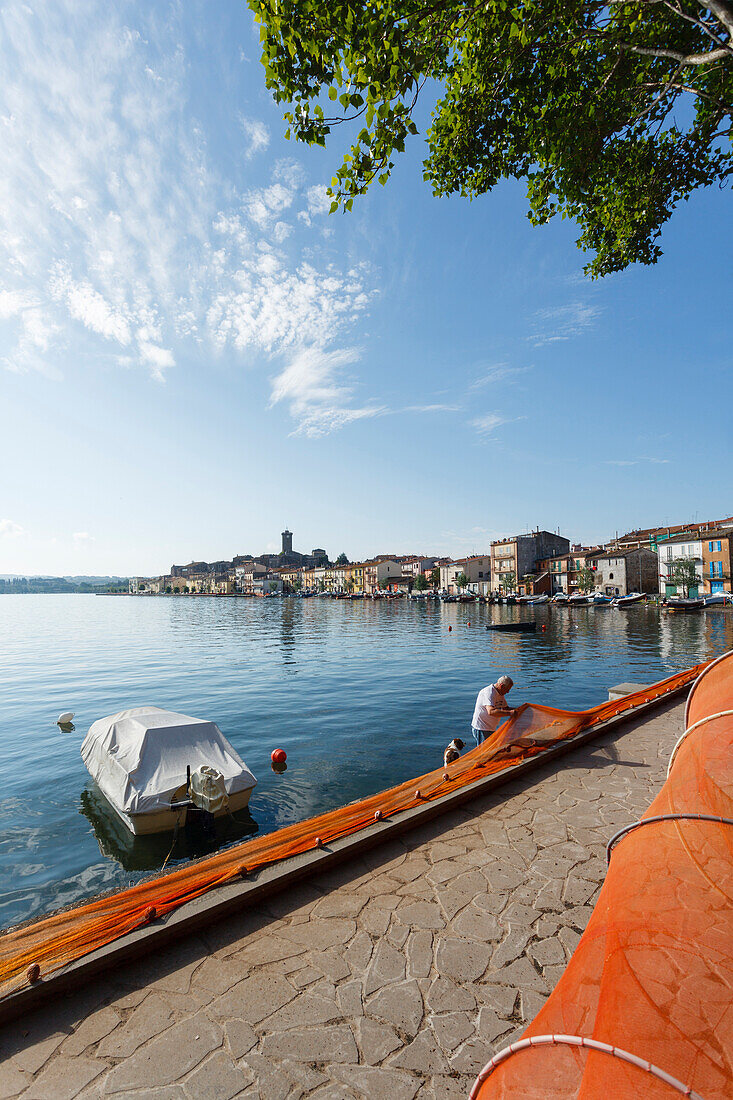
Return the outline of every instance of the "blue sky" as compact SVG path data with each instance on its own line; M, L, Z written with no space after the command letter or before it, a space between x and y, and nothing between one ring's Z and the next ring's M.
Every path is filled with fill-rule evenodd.
M421 178L422 138L414 139L389 184L356 203L353 214L328 216L324 188L339 163L343 137L338 132L325 152L285 142L281 112L265 91L256 29L242 0L179 4L9 2L0 6L0 451L0 572L157 573L190 558L214 559L279 547L279 532L288 524L301 551L317 546L354 557L380 552L480 553L494 538L535 527L558 528L573 541L597 541L634 526L729 514L731 503L730 195L715 189L698 194L674 216L663 234L664 260L593 283L585 279L574 226L566 221L534 230L526 219L523 186L509 183L479 200L434 199Z

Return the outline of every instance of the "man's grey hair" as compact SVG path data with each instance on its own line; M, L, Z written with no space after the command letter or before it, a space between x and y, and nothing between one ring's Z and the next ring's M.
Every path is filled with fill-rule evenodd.
M507 675L502 675L497 681L497 686L505 685L505 683L508 687L512 687L514 682L513 682L512 678Z

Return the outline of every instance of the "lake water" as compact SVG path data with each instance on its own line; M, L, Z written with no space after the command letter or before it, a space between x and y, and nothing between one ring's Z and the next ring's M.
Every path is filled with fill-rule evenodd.
M445 745L456 735L468 740L476 691L505 671L516 681L511 698L578 710L606 700L608 687L621 681L650 682L733 647L733 615L717 609L694 615L664 615L653 607L538 609L534 613L546 630L530 635L490 633L483 628L488 621L530 616L529 609L415 602L18 595L0 597L3 660L0 669L0 928L109 889L125 887L163 865L172 837L131 841L107 810L80 758L79 746L92 721L125 708L149 703L215 721L258 778L249 812L217 839L220 845L297 821L439 766ZM279 776L270 767L270 753L275 746L287 749L289 767ZM167 866L199 853L180 837ZM74 710L76 730L65 734L54 724L59 712Z

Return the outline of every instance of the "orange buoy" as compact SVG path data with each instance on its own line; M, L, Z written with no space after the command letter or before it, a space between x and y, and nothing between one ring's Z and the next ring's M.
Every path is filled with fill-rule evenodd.
M469 627L471 626L471 622L469 621L468 620L467 626Z
M271 762L280 764L285 763L287 756L286 752L281 747L272 751L271 756Z
M452 632L452 626L449 625L448 627L448 631L451 632Z

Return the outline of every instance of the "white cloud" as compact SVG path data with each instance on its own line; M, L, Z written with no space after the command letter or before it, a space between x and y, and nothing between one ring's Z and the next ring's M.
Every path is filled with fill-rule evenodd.
M621 467L635 466L642 463L657 464L669 464L670 460L653 457L643 456L634 459L612 460L606 460L606 464Z
M131 343L131 334L128 320L122 313L111 306L100 293L95 290L88 281L74 282L67 269L60 267L52 277L50 283L50 290L53 297L64 301L71 317L79 321L86 327L106 339L113 340L125 347Z
M461 406L456 404L441 404L437 403L435 404L416 405L406 407L405 412L422 413L447 412L455 412L460 411Z
M245 149L245 156L249 158L266 149L269 144L270 138L269 132L266 126L259 120L241 118L241 123L247 142Z
M73 541L78 545L88 545L94 541L94 537L87 532L75 532L72 536Z
M601 312L600 307L579 301L575 301L566 305L539 310L535 315L534 332L526 338L536 347L573 338L581 335L594 325Z
M329 213L332 200L328 195L326 186L322 184L318 184L308 188L306 192L306 199L307 205L305 210L301 210L298 214L298 217L305 225L310 226L314 217L324 215Z
M14 370L39 370L53 376L71 346L85 345L121 368L143 367L154 379L163 379L180 357L180 342L255 354L291 364L300 354L339 356L345 335L366 312L371 295L369 270L325 263L301 241L291 239L297 220L288 214L304 205L310 217L324 212L324 187L309 184L299 163L279 159L259 186L244 187L214 171L202 128L191 114L190 64L181 46L175 6L162 21L155 8L124 12L136 25L126 26L118 6L67 2L48 6L41 20L23 0L8 0L0 12L0 125L4 134L0 147L0 321L3 325L4 366ZM288 399L294 415L312 435L373 413L371 405L349 408L352 386L344 383L332 404ZM246 117L233 124L249 160L266 148L270 137L264 123Z
M2 519L0 522L0 538L16 538L26 533L24 527L9 519Z
M288 402L291 414L297 422L296 433L314 437L321 436L357 420L373 417L383 412L385 408L372 405L360 407L350 406L354 387L344 377L344 368L358 360L359 352L353 348L330 351L312 347L298 351L285 368L273 381L271 403Z
M480 435L487 437L491 435L500 427L506 424L526 419L524 416L509 418L503 416L499 414L490 413L472 419L470 423Z
M505 362L494 365L485 369L483 373L468 387L472 390L479 389L491 384L516 381L518 377L528 371L529 367L511 367Z

